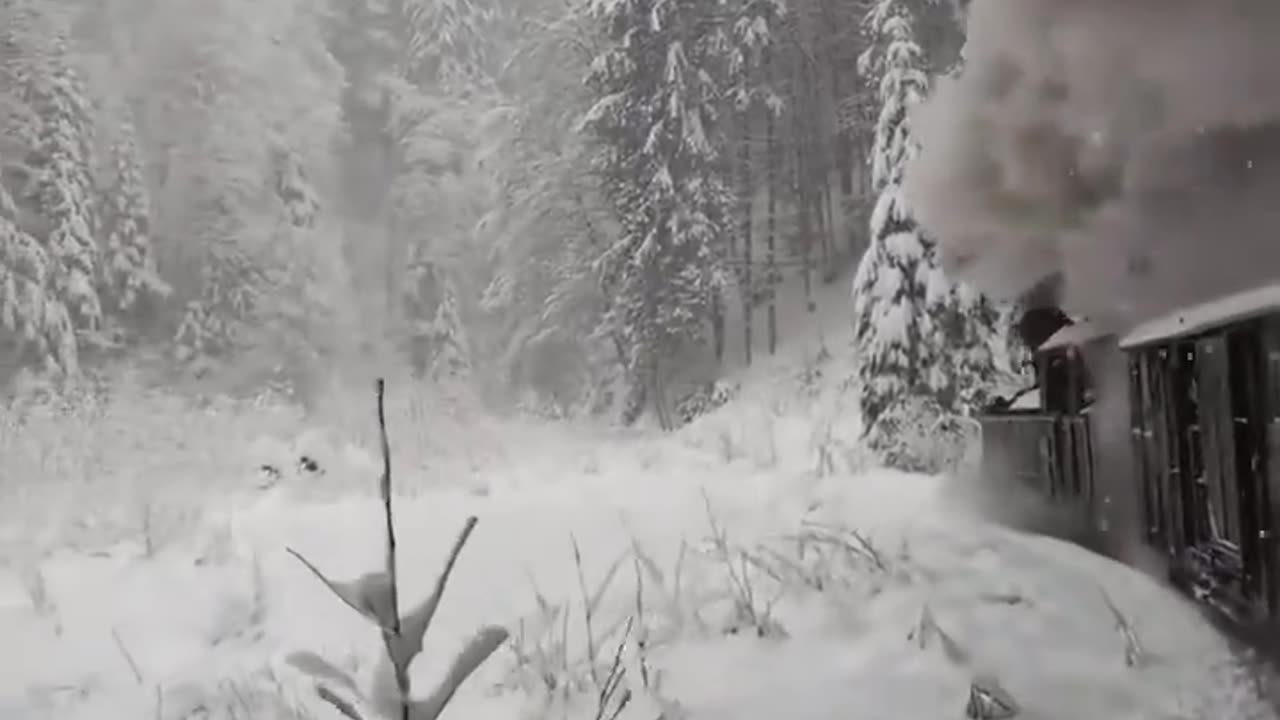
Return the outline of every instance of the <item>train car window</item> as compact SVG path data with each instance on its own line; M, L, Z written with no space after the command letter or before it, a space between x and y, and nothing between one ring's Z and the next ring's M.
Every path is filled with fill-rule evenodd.
M1094 404L1096 397L1092 374L1081 353L1073 351L1073 357L1075 361L1075 371L1077 375L1077 390L1076 395L1079 411L1083 411Z
M1042 376L1041 384L1042 402L1045 410L1051 412L1064 412L1068 410L1070 390L1070 374L1067 359L1062 353L1054 352L1047 354L1040 364Z
M1050 412L1077 414L1093 402L1093 382L1080 352L1074 346L1045 353L1038 364L1039 368L1042 402L1045 409Z
M1082 386L1082 362L1074 347L1068 347L1065 352L1065 371L1067 375L1067 403L1063 410L1069 413L1078 413L1081 408Z
M1067 377L1065 360L1061 355L1055 354L1050 361L1050 371L1047 380L1051 394L1050 409L1056 411L1065 409L1067 393Z

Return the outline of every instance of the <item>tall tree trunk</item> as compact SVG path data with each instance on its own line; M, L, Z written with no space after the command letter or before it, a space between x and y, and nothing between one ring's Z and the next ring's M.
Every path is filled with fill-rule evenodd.
M831 178L832 174L831 156L833 149L830 134L815 132L813 138L817 156L824 159L818 163L821 172L817 174L818 187L815 193L822 230L821 235L824 263L822 278L823 284L831 284L839 274L841 254L836 245L836 228Z
M810 197L818 250L820 277L824 283L831 281L829 276L835 266L832 238L832 230L827 211L828 181L827 161L819 151L824 144L819 133L816 110L820 107L811 74L806 74L811 110L806 126L805 148L808 159L808 193Z
M398 302L399 271L406 260L401 251L401 229L396 221L392 200L392 185L399 172L399 160L396 138L391 134L392 99L390 91L384 90L380 116L381 129L380 144L384 165L389 171L389 178L380 201L381 208L380 213L381 225L384 229L384 270L386 322L394 323L394 319L402 316Z
M726 133L728 139L727 156L733 155L733 143L736 136L739 143L745 143L747 135L747 128L745 116L736 109L730 100ZM727 240L728 257L732 267L739 268L738 264L741 258L738 251L738 236L736 232L729 232ZM729 160L727 164L729 178L733 175L733 160ZM742 270L735 270L735 279L741 280ZM741 145L736 148L739 161L743 151ZM742 218L738 218L739 226Z
M766 181L767 203L766 234L766 287L768 294L767 325L768 344L770 356L776 354L777 340L776 290L778 275L776 263L776 231L778 163L779 159L776 134L776 115L773 107L767 107L766 146ZM775 90L772 86L773 81L772 44L764 47L762 61L766 85Z
M871 181L871 156L874 145L874 132L876 113L875 104L865 104L858 100L855 112L859 120L857 128L850 131L851 146L854 153L854 187L851 224L857 233L857 244L855 248L855 258L860 259L872 245L869 228L871 209L875 202L873 185ZM864 85L858 90L859 97L875 90L874 82L860 77L857 79Z
M804 294L807 309L812 303L813 296L812 277L812 254L814 237L808 181L808 165L806 161L804 115L810 110L804 90L805 60L802 52L796 52L796 65L792 73L791 105L792 109L792 187L795 207L797 214Z
M827 228L826 239L828 245L831 261L824 276L824 283L828 284L834 281L838 275L841 268L841 259L843 255L837 247L836 238L838 226L836 220L835 197L830 179L830 171L824 174L824 181L822 187L822 197L825 210L825 217L824 221ZM830 143L824 143L829 152L833 150Z
M724 300L718 296L711 299L711 318L714 353L717 365L723 363L725 344L725 331Z
M856 263L859 257L858 234L854 229L857 225L848 217L854 201L855 152L849 127L842 110L846 105L845 75L841 70L837 43L831 41L841 36L842 26L840 14L832 5L831 0L822 0L823 24L827 32L826 39L822 40L828 50L827 61L830 72L834 138L834 163L839 176L840 192L840 205L838 210L832 208L842 219L850 262Z
M651 399L660 427L663 431L671 431L676 428L668 402L665 385L662 380L661 365L661 354L655 353L649 365L648 378L648 394Z
M741 112L741 142L739 150L740 190L740 228L743 247L743 262L742 285L744 322L744 342L745 362L749 367L753 361L754 280L753 264L752 227L753 192L751 166L751 108L748 107ZM749 72L744 70L744 84L750 81Z
M825 280L828 270L833 264L829 239L829 227L825 211L823 188L827 185L826 159L818 152L821 146L819 120L822 108L817 81L821 72L806 53L800 63L801 91L806 107L801 119L803 131L800 146L803 157L805 191L811 216L817 253L817 266L814 270L820 270L820 276ZM814 308L814 299L811 295L807 303L810 313ZM813 47L812 34L806 34L807 45Z
M812 59L804 65L805 92L811 110L807 113L805 143L809 166L809 188L820 250L821 278L824 284L832 283L837 272L838 255L835 243L835 228L831 204L832 149L832 133L827 122L829 105L825 96L826 81L824 64ZM821 45L821 22L811 30L812 45ZM830 53L825 53L824 58L829 57Z

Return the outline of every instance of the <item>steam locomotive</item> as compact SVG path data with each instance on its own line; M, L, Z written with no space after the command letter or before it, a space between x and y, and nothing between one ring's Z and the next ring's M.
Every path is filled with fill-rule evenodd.
M1052 333L1034 348L1036 385L1026 396L991 407L981 417L984 474L1032 487L1048 503L1073 514L1104 538L1100 549L1135 565L1115 549L1132 542L1176 586L1237 627L1280 621L1280 281L1183 308L1118 333L1060 316L1050 320Z

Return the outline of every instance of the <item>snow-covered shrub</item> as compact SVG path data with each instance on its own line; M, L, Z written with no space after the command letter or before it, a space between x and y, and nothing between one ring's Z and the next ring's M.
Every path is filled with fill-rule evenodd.
M796 376L804 397L815 398L821 394L824 388L824 380L827 373L826 365L833 357L828 348L823 344L814 354L805 354L802 367Z
M864 441L867 448L879 464L907 472L936 473L953 473L959 470L978 438L973 421L944 412L930 399L910 397L900 399L891 404L870 429Z
M531 417L551 421L565 420L571 412L555 397L541 394L528 390L521 393L521 397L516 403L516 410Z
M723 406L736 397L739 392L739 385L722 380L717 380L700 386L679 399L676 404L676 413L682 424L686 424Z

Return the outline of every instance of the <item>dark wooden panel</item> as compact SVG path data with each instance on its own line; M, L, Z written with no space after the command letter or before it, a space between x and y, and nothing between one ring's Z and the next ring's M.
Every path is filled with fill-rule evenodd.
M1229 385L1230 373L1226 339L1220 335L1200 339L1197 343L1197 387L1204 453L1208 509L1214 539L1225 542L1237 548L1242 547L1242 533L1234 429L1234 416Z
M1171 372L1174 366L1171 361L1172 351L1166 348L1159 348L1149 359L1148 391L1151 417L1148 422L1152 431L1148 437L1148 451L1152 473L1151 499L1154 524L1152 528L1153 540L1160 541L1167 549L1170 543L1170 520L1168 499L1178 486L1177 468L1171 448L1176 447L1176 430L1179 422L1170 395L1172 383Z
M1055 428L1054 439L1056 445L1055 450L1058 466L1054 484L1050 489L1050 498L1057 500L1065 500L1074 496L1074 480L1078 475L1073 448L1072 430L1068 416L1059 419Z
M1277 497L1280 497L1280 478L1277 478L1276 459L1280 457L1280 417L1274 417L1267 423L1267 460L1270 466L1267 475L1269 497L1267 501L1270 511L1266 526L1261 531L1265 542L1261 544L1265 549L1262 561L1266 565L1265 590L1268 607L1272 616L1280 617L1280 539L1277 535L1277 524L1280 520L1280 513L1277 509ZM1274 366L1269 369L1274 373L1280 373L1280 357L1271 361ZM1271 376L1280 380L1280 374Z
M1158 520L1154 515L1151 501L1152 470L1148 453L1148 437L1151 432L1149 420L1150 414L1150 403L1147 391L1147 356L1142 353L1135 353L1129 356L1130 438L1135 480L1138 484L1138 493L1143 531L1143 537L1150 540L1153 534L1153 529Z
M1269 608L1270 555L1272 551L1267 531L1270 526L1264 461L1267 443L1263 362L1258 323L1247 323L1231 331L1227 337L1230 373L1229 377L1234 447L1235 451L1234 462L1237 474L1241 551L1245 571L1244 592L1256 611L1266 612Z
M1167 549L1171 543L1168 496L1176 486L1175 465L1171 457L1171 430L1177 426L1169 396L1170 388L1170 354L1167 348L1157 348L1145 354L1143 370L1145 445L1143 450L1147 468L1145 496L1150 520L1147 527L1148 537L1151 542Z
M1056 416L1045 414L1020 414L990 415L979 418L982 428L983 464L985 473L1007 473L1020 483L1047 494L1056 476L1053 466L1056 461L1053 438L1056 422Z
M1263 388L1257 393L1263 400L1262 413L1267 425L1267 447L1263 459L1262 475L1265 479L1266 497L1263 501L1267 507L1265 531L1268 539L1268 553L1267 562L1272 580L1268 589L1270 610L1273 617L1280 617L1280 317L1273 317L1262 320L1260 333L1263 381Z
M1196 355L1194 343L1179 343L1169 349L1170 383L1173 390L1168 400L1170 429L1167 435L1169 446L1167 450L1169 466L1166 497L1167 539L1167 546L1172 554L1180 552L1194 541L1195 521L1192 511L1196 496L1196 480L1201 474L1202 465L1199 448L1199 420L1192 391L1196 370L1195 361Z
M1093 470L1092 441L1089 420L1085 415L1063 417L1062 422L1064 447L1060 451L1064 457L1069 457L1070 472L1064 471L1064 493L1074 498L1089 500L1093 494ZM1068 465L1068 461L1064 461L1064 466Z

